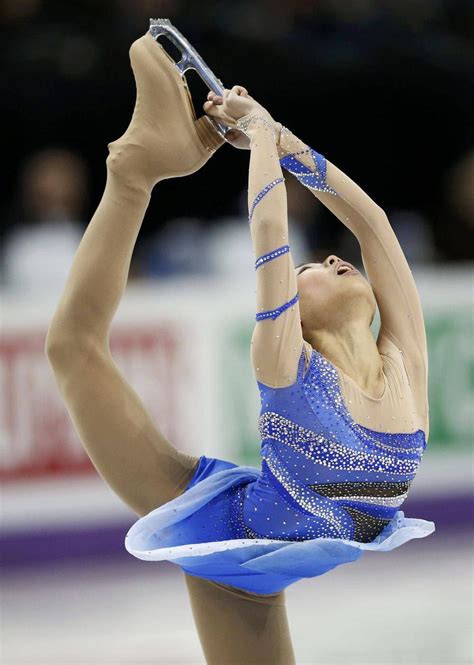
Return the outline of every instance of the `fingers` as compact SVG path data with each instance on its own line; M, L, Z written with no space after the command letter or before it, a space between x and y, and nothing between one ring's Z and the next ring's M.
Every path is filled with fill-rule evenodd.
M248 96L248 91L242 86L238 85L234 85L231 90L225 89L224 94L224 99L226 99L228 95L234 94L240 96Z
M231 90L228 89L224 89L224 95L217 95L214 91L209 91L207 97L208 101L204 104L203 108L206 110L212 107L212 105L222 105L227 98L230 93L245 96L251 98L246 88L239 85L235 85ZM207 103L210 102L210 104Z
M207 98L203 105L203 110L209 115L224 122L230 127L235 126L235 119L227 113L227 107L225 103L228 99L229 103L232 97L240 96L252 99L244 86L236 85L229 89L224 88L222 95L218 95L213 91L208 91Z
M236 85L230 90L228 89L224 89L224 98L226 98L230 91L240 95L248 96L248 92L246 88L242 86ZM212 101L214 97L222 98L222 95L218 95L212 90L208 92L207 99Z
M207 113L212 114L218 111L218 106L222 106L223 102L221 98L216 97L211 101L206 101L203 105L203 110Z
M232 92L234 92L239 95L247 96L248 95L248 91L242 86L236 85L234 85L232 89Z
M223 98L212 91L210 91L207 96L208 101L212 101L210 102L217 105L223 104Z
M223 110L222 103L218 104L213 103L213 101L207 100L203 105L203 110L209 115L213 117L224 121L228 121L227 117Z

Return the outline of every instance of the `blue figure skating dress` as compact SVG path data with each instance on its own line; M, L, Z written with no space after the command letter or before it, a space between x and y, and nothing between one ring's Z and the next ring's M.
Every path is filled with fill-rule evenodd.
M434 522L406 517L401 509L426 447L425 435L421 429L412 433L388 433L372 430L355 422L345 405L335 366L314 349L308 367L304 372L305 353L302 349L296 382L288 387L272 388L257 381L261 398L260 425L262 468L239 466L224 460L202 456L194 476L183 494L139 519L130 529L125 540L126 550L139 559L150 561L168 560L178 565L188 574L216 581L255 593L274 593L303 578L318 576L341 564L357 560L365 550L389 551L414 538L426 537L435 530Z

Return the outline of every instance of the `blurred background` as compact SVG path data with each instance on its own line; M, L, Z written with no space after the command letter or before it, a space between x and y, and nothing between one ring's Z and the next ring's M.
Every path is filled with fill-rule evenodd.
M474 144L473 140L474 6L471 0L318 0L314 2L117 0L62 2L51 0L3 0L0 6L2 145L4 172L0 185L0 285L1 307L0 373L1 524L1 663L204 663L180 569L170 563L145 563L128 555L122 541L136 517L101 480L84 451L61 401L43 350L45 335L80 239L104 189L107 146L127 129L136 97L128 56L129 44L147 31L149 18L170 18L227 87L242 84L277 119L353 178L387 213L414 273L425 313L429 347L430 441L404 510L406 515L436 521L436 533L385 555L368 553L358 562L287 588L288 610L298 664L457 664L472 662L472 463L474 370L473 319L474 213ZM247 221L248 152L224 144L199 173L163 182L156 188L135 251L127 290L115 320L110 342L116 361L168 438L181 450L259 466L258 431L259 396L251 368L249 348L255 309L254 257ZM295 264L322 260L331 252L361 267L356 239L292 176L285 171L292 252ZM186 74L198 117L208 92L196 74Z

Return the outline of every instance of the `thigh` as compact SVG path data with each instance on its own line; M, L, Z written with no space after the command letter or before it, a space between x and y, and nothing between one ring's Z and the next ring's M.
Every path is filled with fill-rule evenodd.
M89 456L100 475L120 498L137 514L141 516L181 494L192 477L199 461L198 457L187 455L176 450L154 424L137 393L126 381L114 361L109 351L91 344L87 349L77 349L74 361L68 362L64 370L55 368L56 381L76 430Z
M261 595L248 592L223 584L190 575L185 573L186 584L194 618L205 657L208 665L292 665L296 663L289 630L284 591L274 594Z

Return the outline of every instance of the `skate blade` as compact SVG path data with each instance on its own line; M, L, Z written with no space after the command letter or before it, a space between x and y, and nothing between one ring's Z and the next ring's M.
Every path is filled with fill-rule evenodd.
M155 41L161 36L165 36L181 53L181 60L177 62L163 49L168 57L178 70L182 77L185 88L195 117L196 115L190 91L185 76L186 71L190 69L195 70L207 87L218 95L222 96L224 91L224 86L221 80L217 78L208 66L190 43L168 19L150 19L150 26L149 31ZM209 116L208 116L224 140L226 133L232 129L229 126Z

